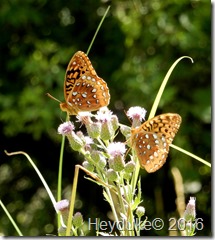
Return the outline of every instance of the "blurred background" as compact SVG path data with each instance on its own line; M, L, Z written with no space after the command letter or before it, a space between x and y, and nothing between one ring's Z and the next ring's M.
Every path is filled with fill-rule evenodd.
M30 155L40 170L55 196L57 187L58 167L61 139L57 132L58 127L66 116L59 108L59 104L45 95L48 92L60 100L64 100L63 87L65 70L70 59L77 50L86 52L99 23L107 7L111 5L109 12L90 51L89 56L99 76L103 78L109 86L111 97L109 108L118 116L121 123L131 125L123 112L132 106L143 106L149 113L160 85L167 71L176 59L185 55L193 57L194 63L186 58L178 64L170 78L156 114L174 112L180 114L183 120L181 127L173 143L211 162L211 2L203 0L168 0L164 1L152 0L116 0L111 2L104 0L75 0L71 1L59 0L0 0L0 24L1 30L0 47L0 197L25 236L57 234L56 214L40 180L24 156L6 157L4 150L9 152L22 150ZM196 197L197 217L203 219L204 228L196 232L198 236L211 236L211 169L199 162L171 148L166 164L157 173L149 174L141 170L143 205L146 209L146 215L151 222L156 216L165 220L165 228L160 231L143 231L141 235L168 235L168 224L171 217L179 218L175 202L176 196L171 167L177 167L182 175L185 191L186 204L191 196ZM79 176L76 211L80 211L87 222L88 217L107 220L110 209L107 202L103 201L102 188L83 178L85 174L81 172ZM63 198L69 199L75 164L83 161L82 156L72 151L66 140L63 171ZM0 209L0 235L18 235L2 209ZM71 120L76 121L74 115ZM89 232L90 236L96 232Z

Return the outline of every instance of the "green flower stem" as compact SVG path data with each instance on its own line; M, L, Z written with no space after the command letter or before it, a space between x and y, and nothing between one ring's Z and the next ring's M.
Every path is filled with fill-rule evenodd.
M62 176L63 162L63 158L65 142L65 135L63 135L62 138L61 143L61 147L59 161L58 177L57 192L57 201L60 201L61 200L62 190ZM61 225L61 221L60 214L58 214L58 229L59 229ZM69 114L67 114L66 117L66 121L69 121Z
M129 183L128 181L126 182L127 190L126 194L125 196L127 204L127 212L126 210L127 218L127 222L130 224L127 224L127 227L129 227L129 229L127 229L127 234L130 236L135 236L135 233L133 229L134 229L134 217L132 207L134 201L135 195L133 191L131 183Z
M58 180L57 193L57 201L60 201L61 200L62 188L62 176L63 160L64 149L65 143L65 137L63 134L61 144L60 156L59 161ZM59 213L58 215L58 229L59 229L61 225L61 221Z
M128 228L128 234L131 236L135 236L135 231L132 229L134 229L134 217L132 209L131 211L130 203L128 206L128 213L129 221L127 222L130 222L130 227L132 230L129 230Z
M140 226L136 226L135 224L136 236L140 237L140 231L141 227ZM141 218L138 218L138 222L141 223Z
M23 235L16 223L13 219L12 217L5 206L1 200L0 201L0 205L5 212L12 224L17 232L19 236L23 236Z

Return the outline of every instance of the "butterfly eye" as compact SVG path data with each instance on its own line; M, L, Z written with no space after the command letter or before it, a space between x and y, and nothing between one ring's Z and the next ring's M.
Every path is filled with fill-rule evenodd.
M178 114L169 113L165 114L159 115L155 117L144 123L139 127L131 130L131 144L134 148L136 152L141 167L146 169L147 172L154 172L161 168L166 161L169 151L169 144L171 144L180 126L181 122L181 118Z
M70 61L67 68L65 76L64 89L65 102L60 104L62 111L67 111L71 115L76 115L82 111L96 111L103 107L108 105L110 101L110 96L108 87L105 81L101 78L97 76L96 72L87 56L84 52L79 51L75 53L75 54Z

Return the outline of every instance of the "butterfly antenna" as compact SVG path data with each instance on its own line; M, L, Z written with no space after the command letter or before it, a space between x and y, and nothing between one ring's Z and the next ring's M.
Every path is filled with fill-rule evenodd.
M46 93L47 96L56 101L60 103L62 102L51 95L52 94Z
M127 116L127 112L124 108L124 112L127 118L131 124L132 124L132 123L131 119Z

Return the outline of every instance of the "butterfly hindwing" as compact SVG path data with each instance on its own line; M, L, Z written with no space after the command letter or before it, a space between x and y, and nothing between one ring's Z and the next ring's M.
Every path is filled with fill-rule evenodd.
M95 111L104 106L107 106L109 103L110 95L109 97L109 92L107 86L107 85L104 80L98 77L93 78L89 76L84 75L81 80L77 80L73 88L73 91L70 92L70 94L67 99L67 102L72 104L76 106L83 111Z
M140 126L131 130L131 144L134 148L141 166L145 168L147 172L154 172L161 168L166 161L168 155L169 149L169 144L171 144L180 126L181 118L178 114L168 113L166 114L159 115L147 121Z

